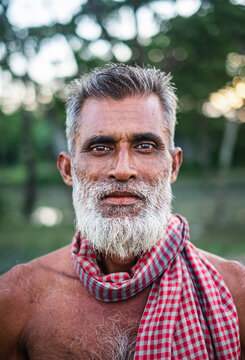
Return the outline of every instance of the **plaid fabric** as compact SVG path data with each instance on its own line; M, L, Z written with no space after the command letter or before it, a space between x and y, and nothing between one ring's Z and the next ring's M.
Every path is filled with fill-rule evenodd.
M169 221L164 238L160 240L150 252L144 253L132 268L130 274L124 272L104 275L97 264L96 256L86 239L81 239L79 232L74 236L72 250L72 259L77 273L83 284L93 296L102 301L110 302L124 300L136 294L152 283L152 287L139 325L134 360L173 359L185 359L206 360L211 359L226 360L230 359L235 360L240 359L239 325L236 310L231 296L222 279L215 269L198 251L189 241L189 232L188 225L185 219L178 215L172 215Z

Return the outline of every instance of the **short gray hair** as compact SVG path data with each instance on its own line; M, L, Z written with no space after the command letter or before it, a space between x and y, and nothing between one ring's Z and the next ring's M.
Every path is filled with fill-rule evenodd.
M103 67L96 68L91 72L73 81L68 88L68 95L66 101L66 134L68 147L68 151L74 156L74 143L76 132L78 125L80 112L84 102L89 97L99 99L110 98L115 100L119 100L131 96L156 94L159 98L162 105L169 133L169 147L171 151L174 147L174 135L176 120L176 116L177 98L175 94L174 89L170 82L172 76L152 67L145 68L138 66L131 66L123 64L109 64Z

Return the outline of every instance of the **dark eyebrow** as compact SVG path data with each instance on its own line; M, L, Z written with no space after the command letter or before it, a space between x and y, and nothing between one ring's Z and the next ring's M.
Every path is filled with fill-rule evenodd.
M159 144L163 144L163 141L161 137L160 136L150 132L146 132L148 133L137 133L133 134L131 138L133 142L144 141L150 141L154 142L159 145Z
M160 146L164 145L164 143L161 137L153 133L149 132L145 133L135 133L130 136L130 141L133 142L146 141L150 141L154 142L158 145ZM115 144L117 140L112 136L99 135L95 135L91 137L87 139L86 139L82 146L83 149L87 149L91 147L92 145L97 144L101 144L106 143Z
M86 139L82 147L84 148L88 148L93 145L95 144L106 143L115 143L115 139L113 137L109 136L105 136L101 135L102 136L96 136L96 135L91 137L87 139Z

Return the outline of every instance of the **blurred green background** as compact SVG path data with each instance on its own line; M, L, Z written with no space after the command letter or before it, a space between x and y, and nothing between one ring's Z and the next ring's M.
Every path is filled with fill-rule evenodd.
M229 258L245 260L245 140L245 0L212 0L208 1L192 0L165 1L107 0L72 0L68 1L54 0L1 0L0 5L0 226L0 272L4 272L17 263L25 262L69 243L74 233L71 190L63 184L56 168L57 154L66 147L64 133L65 113L64 106L65 86L71 79L108 62L124 62L129 64L150 65L172 73L179 101L178 124L176 131L176 145L181 146L184 152L184 161L178 181L173 187L175 198L173 205L174 211L182 213L189 220L191 227L191 239L197 246Z

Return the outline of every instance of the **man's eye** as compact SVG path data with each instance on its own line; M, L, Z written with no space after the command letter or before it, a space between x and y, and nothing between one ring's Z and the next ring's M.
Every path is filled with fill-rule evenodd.
M136 148L140 150L151 151L155 148L155 145L150 143L142 143L136 146Z
M94 152L103 152L112 150L107 146L103 145L97 145L92 147L91 146L91 151Z

